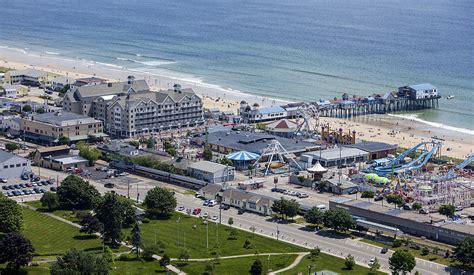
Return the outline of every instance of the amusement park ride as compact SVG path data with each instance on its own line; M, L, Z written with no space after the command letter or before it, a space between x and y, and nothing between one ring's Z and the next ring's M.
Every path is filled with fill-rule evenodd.
M307 103L302 104L297 110L297 118L296 122L298 126L295 133L297 135L302 135L307 137L311 137L317 134L319 129L319 110L317 106L313 104Z

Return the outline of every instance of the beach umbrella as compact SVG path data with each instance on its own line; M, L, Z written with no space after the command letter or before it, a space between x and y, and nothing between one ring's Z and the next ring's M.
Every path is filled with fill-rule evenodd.
M227 155L226 156L227 159L234 161L248 161L255 160L260 156L257 154L245 151L240 151L238 152L234 152Z

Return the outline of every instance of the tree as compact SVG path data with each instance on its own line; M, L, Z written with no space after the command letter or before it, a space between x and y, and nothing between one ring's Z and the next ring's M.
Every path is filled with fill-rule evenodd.
M455 210L455 206L453 205L447 204L443 204L445 205L441 205L438 210L439 214L447 216L448 218L452 218L454 216Z
M314 262L318 256L319 256L321 251L319 247L314 247L316 248L311 249L310 253L310 257L312 260Z
M258 259L256 259L253 263L250 270L250 274L254 275L258 275L262 274L263 269L263 265L261 261Z
M138 223L135 223L131 233L131 242L135 249L137 260L139 257L139 252L141 244L142 246L142 241L141 232Z
M71 85L67 84L57 92L61 95L65 94L68 90L69 90L70 86Z
M381 266L379 261L378 258L375 257L373 262L370 265L370 270L372 273L376 273L380 268L380 266Z
M8 267L10 267L18 271L20 267L28 264L32 260L34 253L34 249L30 241L17 232L10 232L4 236L0 241L0 263L8 263Z
M212 151L208 145L207 144L204 148L203 155L203 159L207 161L211 161L213 156Z
M164 216L169 214L173 212L176 207L177 203L176 199L173 193L164 188L156 187L148 191L143 204L147 207L147 212L152 215Z
M62 136L63 137L59 137L58 142L58 144L65 145L65 144L69 144L70 140L68 137Z
M57 258L57 261L51 265L50 270L50 275L73 274L109 274L109 262L104 257L100 256L96 256L73 248L69 250L62 256Z
M420 210L422 208L422 204L417 202L415 202L414 204L413 202L412 209L415 210Z
M18 232L21 230L22 222L23 222L22 213L21 209L17 202L8 198L7 198L2 195L0 198L0 232L6 232L4 233L13 232Z
M285 218L285 216L292 217L296 216L298 212L299 208L299 204L296 200L292 199L293 200L288 200L282 197L279 201L275 201L273 205L272 206L272 211L281 215Z
M154 148L155 144L155 139L153 137L149 137L151 138L148 138L146 142L147 148L151 149Z
M351 215L347 210L339 208L334 208L336 209L331 209L325 212L324 215L323 222L325 226L333 229L337 231L344 231L355 228L356 223L355 221Z
M27 105L27 104L23 106L22 109L23 112L31 112L32 110L32 109L31 105Z
M98 218L89 213L81 219L80 223L81 227L80 232L91 234L95 233L100 232L102 231L103 227L102 223L100 222Z
M228 223L231 228L234 223L234 221L232 217L229 217L228 222Z
M323 222L324 213L321 211L316 207L313 207L305 213L304 218L307 223L314 224L322 224Z
M165 246L162 242L159 241L155 244L153 244L145 246L143 250L142 256L145 260L149 261L153 260L153 255L157 255L158 254L163 253Z
M170 264L170 259L168 255L164 254L160 260L159 261L160 266L165 267Z
M404 274L411 272L416 265L416 263L415 259L413 255L407 251L402 250L398 250L393 253L393 255L389 258L389 262L390 270L395 274L399 274L401 271L403 275Z
M129 142L129 144L137 148L138 149L140 145L140 142L135 140L133 140Z
M429 250L427 247L423 247L421 251L421 254L424 256L428 255L430 251Z
M131 201L127 199L124 197L119 196L118 198L119 202L121 205L124 217L123 220L123 224L122 222L123 227L129 227L135 224L137 221L135 209Z
M77 147L79 151L79 155L84 158L88 160L90 166L93 166L98 159L100 158L101 154L101 153L99 150L88 145L83 142L80 142L77 146Z
M231 229L229 235L228 239L231 240L236 240L237 238L237 234L238 236L237 230L233 229Z
M190 257L189 251L185 249L182 249L178 255L178 259L181 261L183 261L187 262Z
M386 196L386 199L388 203L392 203L398 205L396 206L401 207L404 203L403 197L399 195L395 194L390 194Z
M49 212L50 211L51 211L58 208L59 206L59 198L57 194L52 192L47 192L45 193L44 193L40 200L42 207L47 207Z
M353 256L350 253L345 259L344 264L346 268L346 269L351 270L352 270L355 265L355 261Z
M474 261L474 237L470 236L469 236L465 238L460 242L459 243L454 250L453 257L460 262L466 265L470 264L472 265Z
M36 113L41 114L42 114L46 112L44 108L40 107L41 108L36 109Z
M57 193L59 201L61 208L66 209L84 210L88 209L92 209L98 204L101 199L100 194L95 187L91 185L78 176L74 175L70 175L63 180L58 188Z
M12 152L19 149L19 148L18 144L14 143L8 143L6 144L5 145L5 149L10 152Z
M225 157L223 157L220 161L221 164L229 166L233 166L233 164L232 160L229 159Z
M364 198L374 198L375 194L372 190L366 190L362 192L361 197Z
M113 193L106 193L102 200L96 208L96 215L99 220L103 225L103 236L105 241L109 242L113 245L117 245L122 239L122 229L125 216L123 205L121 203L117 194Z

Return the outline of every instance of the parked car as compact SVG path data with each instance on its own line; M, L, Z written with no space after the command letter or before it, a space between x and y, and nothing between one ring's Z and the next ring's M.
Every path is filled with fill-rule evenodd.
M199 215L201 213L201 209L199 208L195 208L192 213L194 214L192 215Z
M7 180L3 178L0 178L0 182L3 183L7 183Z
M375 197L374 200L375 201L381 201L385 198L384 197L380 195L380 196Z
M230 209L230 206L229 205L221 204L220 207L220 209L226 210Z
M217 201L215 200L211 200L208 202L208 206L210 207L214 207L213 206L217 205Z
M425 208L421 208L419 211L419 213L424 214L429 214L429 210Z
M184 206L179 206L178 211L182 211L186 208Z
M4 190L7 190L8 189L6 185L2 186L3 191Z
M26 183L26 186L29 188L33 187L33 184L30 183Z
M22 188L26 188L26 185L22 183L23 184L19 184L20 187Z
M206 212L205 212L201 215L202 218L206 218L210 215Z
M382 254L386 254L388 252L388 248L384 247L385 248L382 248L381 252Z
M55 192L57 191L57 188L53 186L51 188L50 186L50 191Z
M17 184L16 184L12 186L14 187L12 188L18 189L21 187Z
M112 183L106 183L105 182L104 187L109 188L114 188L115 185Z
M244 209L238 209L238 215L242 215L245 211Z
M212 220L217 221L218 220L218 216L217 215L213 215L212 218Z
M203 205L204 206L208 206L210 201L211 200L204 200Z
M47 191L44 189L40 189L41 194L42 193L45 193Z
M299 193L298 196L298 198L307 198L310 196L308 194L304 193Z

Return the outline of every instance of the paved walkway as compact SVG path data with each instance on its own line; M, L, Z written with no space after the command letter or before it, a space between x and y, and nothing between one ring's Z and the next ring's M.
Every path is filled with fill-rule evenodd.
M264 253L252 254L236 255L219 257L220 260L225 259L231 259L247 257L260 256L265 256L284 255L298 255L298 257L302 255L306 255L310 252L291 252L289 253ZM188 261L194 261L198 262L205 261L210 261L216 259L214 258L195 258L193 259L188 259ZM170 260L177 261L180 259L173 258Z
M305 252L303 253L298 253L298 256L292 264L282 269L272 272L268 273L271 275L277 274L285 271L290 270L294 268L300 263L303 258L304 257L309 254L309 252Z
M60 221L73 226L77 228L81 228L81 226L68 220L50 213L38 211L40 213ZM167 265L166 268L174 273L183 275L186 274L174 266L171 265ZM29 205L23 203L19 203L19 205L32 210L37 211L38 209ZM122 245L130 249L133 249L134 247L124 242L121 242L121 246ZM158 261L162 258L158 255L151 256ZM98 232L94 234L100 237L101 236Z

